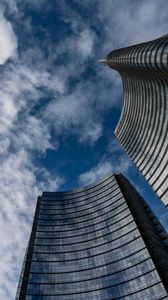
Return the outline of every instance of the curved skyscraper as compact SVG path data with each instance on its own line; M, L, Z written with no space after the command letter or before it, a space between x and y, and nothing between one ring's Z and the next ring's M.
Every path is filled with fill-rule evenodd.
M38 199L32 231L23 266L16 298L18 300L101 300L124 299L128 300L139 299L151 300L168 299L168 237L161 224L141 197L123 175L110 175L94 184L80 189L64 192L45 192Z
M168 35L161 38L133 46L113 51L108 55L106 60L102 61L112 68L117 70L120 74L123 82L124 100L122 112L115 134L118 140L139 169L154 190L167 207L168 203Z

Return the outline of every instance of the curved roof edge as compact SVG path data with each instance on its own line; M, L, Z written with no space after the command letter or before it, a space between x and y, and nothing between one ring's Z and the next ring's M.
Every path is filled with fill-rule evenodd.
M114 175L112 174L114 173L110 172L108 174L104 176L100 179L99 179L95 182L88 185L77 188L72 189L68 190L66 190L51 192L43 191L42 196L55 195L62 194L77 193L82 192L86 190L96 186L100 184L101 183L102 183Z

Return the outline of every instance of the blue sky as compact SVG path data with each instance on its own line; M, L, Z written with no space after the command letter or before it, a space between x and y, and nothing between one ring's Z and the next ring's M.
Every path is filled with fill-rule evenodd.
M122 86L120 77L117 72L97 63L98 59L106 56L111 50L155 38L167 33L168 23L167 13L168 9L168 2L164 0L91 0L80 1L14 0L0 0L0 88L1 92L0 129L0 200L0 224L1 228L0 237L1 241L0 252L0 299L14 299L18 279L27 241L29 236L37 197L43 190L52 191L69 189L93 182L112 171L121 172L130 179L158 215L162 223L166 226L168 218L167 212L118 144L114 137L113 133L120 115L122 100Z

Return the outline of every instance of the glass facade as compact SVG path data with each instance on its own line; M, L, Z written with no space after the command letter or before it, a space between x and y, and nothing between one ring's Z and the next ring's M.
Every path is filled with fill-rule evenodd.
M124 98L124 103L122 113L119 122L115 131L115 135L123 147L165 205L168 206L168 118L168 78L167 74L168 70L168 36L164 36L158 39L133 46L113 51L107 57L107 63L111 68L115 69L120 73L123 82Z
M79 189L66 192L44 192L38 200L33 226L17 292L16 300L77 300L87 299L93 300L130 299L168 299L165 280L160 271L162 264L157 265L153 256L153 251L165 251L166 256L168 238L162 226L158 221L153 223L156 219L152 212L142 199L136 200L139 196L128 182L120 175L115 176L111 174L98 183ZM144 214L146 222L145 226L153 229L156 244L155 249L147 243L143 234L143 229L138 226L138 219L131 207L131 200L127 200L127 195L131 194L135 203ZM165 266L164 271L168 273Z

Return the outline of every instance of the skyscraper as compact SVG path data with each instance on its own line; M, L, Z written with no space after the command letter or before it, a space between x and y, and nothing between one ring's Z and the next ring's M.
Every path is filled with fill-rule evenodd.
M103 60L110 67L117 70L120 74L123 82L124 98L124 102L121 115L115 134L118 140L162 201L168 207L168 37L167 35L152 41L143 43L137 45L116 50L107 55L107 59Z
M95 184L82 188L66 192L44 192L38 199L32 230L25 257L17 293L16 300L79 300L84 299L88 300L135 299L145 300L168 299L168 237L162 226L148 206L124 176L111 174Z

